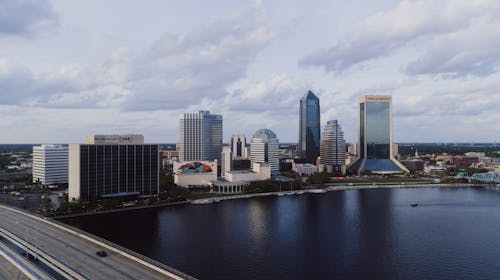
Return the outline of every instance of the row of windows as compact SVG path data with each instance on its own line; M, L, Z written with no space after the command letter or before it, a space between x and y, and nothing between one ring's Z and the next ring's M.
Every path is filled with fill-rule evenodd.
M81 197L88 200L94 200L105 194L125 192L138 192L142 195L158 195L158 182L159 162L158 145L80 145L81 193Z

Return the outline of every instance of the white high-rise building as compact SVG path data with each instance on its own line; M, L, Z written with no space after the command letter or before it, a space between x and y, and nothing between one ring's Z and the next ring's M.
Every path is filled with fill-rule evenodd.
M246 158L248 157L247 153L246 144L246 138L244 134L234 134L231 139L231 144L230 142L231 147L232 157L235 158Z
M196 160L201 161L212 161L216 158L219 163L221 161L222 143L222 115L210 114L210 111L199 111L196 113L188 113L183 115L180 120L179 160L182 161Z
M231 147L228 146L224 146L222 151L221 162L221 177L225 177L225 172L231 171L232 167L232 156Z
M260 129L254 133L251 143L250 154L250 158L252 162L253 167L255 170L255 163L261 163L265 162L269 163L271 172L279 172L279 141L275 133L268 129Z
M61 145L41 145L33 147L33 167L32 171L33 183L39 182L44 185L59 184L64 184L68 183L68 147Z
M331 172L330 170L334 167L344 166L346 158L346 146L342 129L337 120L332 120L327 122L327 124L324 128L321 143L320 150L321 164L325 165L326 169Z

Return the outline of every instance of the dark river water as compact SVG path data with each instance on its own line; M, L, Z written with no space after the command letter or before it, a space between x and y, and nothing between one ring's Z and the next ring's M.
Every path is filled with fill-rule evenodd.
M64 221L70 224L119 244L178 269L200 279L480 279L500 279L500 188L465 188L383 189L338 191L321 194L306 194L299 196L278 196L228 201L207 205L189 205L133 211L86 217ZM419 207L410 207L411 202L417 202Z

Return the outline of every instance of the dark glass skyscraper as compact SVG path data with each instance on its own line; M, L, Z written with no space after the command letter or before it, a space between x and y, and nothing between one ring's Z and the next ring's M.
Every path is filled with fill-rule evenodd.
M304 159L308 163L315 163L320 151L320 106L319 99L313 92L309 90L300 101L300 114L299 137L299 149L301 158Z
M357 173L363 171L368 171L381 174L407 172L407 169L399 162L395 159L393 151L392 130L392 96L364 96L359 99L359 159L348 169L352 172Z

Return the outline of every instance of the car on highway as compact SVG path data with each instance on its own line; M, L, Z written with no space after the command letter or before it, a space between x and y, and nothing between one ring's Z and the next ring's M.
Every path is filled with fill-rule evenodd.
M97 251L96 254L98 256L102 257L106 257L107 255L108 254L104 251L100 250L101 251Z

